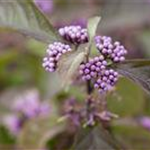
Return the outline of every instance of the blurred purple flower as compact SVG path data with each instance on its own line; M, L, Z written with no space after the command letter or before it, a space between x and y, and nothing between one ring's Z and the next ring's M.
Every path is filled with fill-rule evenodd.
M149 130L150 130L150 117L144 116L146 117L141 117L139 120L140 125L141 125L145 128Z
M39 96L38 91L34 90L30 90L32 91L28 91L21 95L17 97L16 98L13 106L12 107L13 111L15 111L21 113L26 117L28 118L32 118L37 116L40 115L40 116L43 115L49 114L50 110L49 105L46 103L41 103L39 99L40 99Z
M39 106L39 113L40 111L39 115L45 116L49 114L50 112L50 108L48 104L46 103L41 103L43 104Z
M48 103L42 102L41 102L39 98L39 94L38 91L34 90L29 90L31 91L27 91L21 95L15 98L14 103L12 107L12 112L13 110L14 114L9 116L9 115L4 118L4 124L12 133L16 135L20 130L21 129L23 124L29 119L31 119L40 116L48 116L50 112L50 107Z
M25 114L26 117L30 118L36 116L38 112L39 106L40 108L39 96L37 91L35 90L33 91L28 91L21 95L17 97L16 98L14 101L14 105L12 107L13 111L20 112L24 114Z
M53 0L34 0L36 5L38 6L36 7L39 7L43 12L48 13L52 13L54 5L53 2Z
M76 25L78 25L82 27L82 28L86 28L87 22L88 21L84 18L79 18L81 19L72 20L71 24Z
M67 118L76 126L81 126L79 125L88 126L93 126L101 121L107 122L114 118L115 118L119 117L117 115L110 112L106 110L101 110L99 107L100 105L99 101L92 98L90 98L86 99L85 103L79 103L76 99L72 98L70 99L68 99L65 103L65 113Z
M20 130L20 122L19 118L15 115L10 115L6 116L3 120L5 126L6 124L6 126L10 131L12 134L17 135Z

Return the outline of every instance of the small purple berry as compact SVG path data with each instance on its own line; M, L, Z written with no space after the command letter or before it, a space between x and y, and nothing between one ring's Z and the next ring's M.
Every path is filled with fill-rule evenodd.
M95 39L96 46L100 53L106 57L104 58L108 58L110 59L114 62L116 63L121 62L125 60L125 55L127 54L127 50L124 48L125 47L121 45L120 42L117 41L113 43L112 39L110 37L102 36L96 36Z
M79 26L75 26L71 25L73 26L67 26L59 29L58 31L61 36L66 40L76 45L83 44L83 43L87 43L88 41L88 36L87 29L83 28L82 28Z
M90 79L98 77L99 74L102 74L100 73L101 71L106 69L107 63L105 60L104 61L102 56L99 57L96 57L92 59L91 59L86 63L82 63L79 68L79 72L82 76L83 77L82 79L86 80L90 80ZM88 78L87 76L88 74Z
M101 73L101 77L100 75L99 77L95 83L94 82L94 87L98 89L100 93L106 92L107 91L111 89L116 83L118 79L118 73L112 69L108 69L110 70L104 70L102 75Z
M59 58L60 60L61 55L71 51L71 47L68 45L58 42L54 42L54 43L49 45L47 51L47 57L46 55L43 59L43 63L42 66L44 67L46 71L53 72L57 69L57 65Z

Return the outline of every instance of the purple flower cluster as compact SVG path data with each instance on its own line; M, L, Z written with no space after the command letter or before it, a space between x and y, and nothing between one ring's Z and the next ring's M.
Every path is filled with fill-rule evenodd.
M28 91L21 95L17 97L16 98L12 107L12 110L14 114L6 116L4 119L4 123L13 134L16 135L21 129L24 123L25 122L30 119L40 116L46 117L45 116L49 115L50 111L50 107L47 103L41 102L40 103L38 92L35 90L32 91Z
M21 120L15 115L8 115L6 116L5 116L3 120L4 124L9 130L12 134L17 135L18 134L20 130Z
M102 70L106 69L107 63L107 61L105 61L103 56L101 54L101 56L93 58L94 59L90 59L87 63L82 63L80 66L80 70L79 72L81 76L82 74L82 79L85 80L89 80L93 78L95 78L99 76Z
M50 72L54 72L57 68L58 59L59 60L61 55L67 52L71 51L71 47L68 45L64 44L60 42L54 42L54 43L49 45L47 51L47 56L43 58L43 66L46 70Z
M100 79L99 77L95 83L94 82L94 87L98 89L100 93L104 91L108 91L112 89L111 88L115 85L118 80L118 72L117 72L112 69L108 69L110 70L106 70L102 73L104 74L101 74Z
M67 116L71 121L71 123L72 121L74 125L79 126L80 125L81 117L80 112L80 108L78 104L79 103L77 103L75 98L71 98L65 101L65 109L64 107L65 112L65 116Z
M95 39L96 46L100 53L105 56L105 57L110 59L114 62L121 62L125 60L125 55L127 54L127 50L125 49L123 45L119 44L121 43L117 41L115 42L113 42L111 38L106 36L96 36Z
M82 125L83 126L92 126L99 122L100 121L109 121L113 118L115 118L118 116L110 112L106 110L101 111L100 108L99 101L96 100L92 98L88 98L85 103L81 104L81 103L79 104L76 99L72 98L67 101L65 110L66 114L66 115L71 121L74 125L78 126Z
M62 28L59 29L59 34L66 40L76 45L81 44L88 42L88 36L87 29L83 28L80 27L82 26L75 26L71 25L73 26L66 26Z

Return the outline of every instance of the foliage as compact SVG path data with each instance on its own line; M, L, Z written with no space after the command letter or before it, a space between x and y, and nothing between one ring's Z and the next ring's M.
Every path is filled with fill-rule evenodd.
M37 8L33 3L31 0L15 0L12 2L7 2L3 0L1 0L0 3L0 27L14 29L12 30L16 30L26 35L45 42L49 42L48 43L56 41L56 40L61 39L57 33L57 32L50 23L47 19Z

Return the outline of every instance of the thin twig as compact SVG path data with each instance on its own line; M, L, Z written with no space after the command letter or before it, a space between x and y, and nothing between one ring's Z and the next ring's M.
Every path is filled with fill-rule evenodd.
M87 88L87 93L90 95L92 93L93 89L91 85L91 80L88 80L86 84ZM86 62L90 61L89 60L89 58L91 51L91 45L87 46L89 47L86 47L87 52L86 57Z

